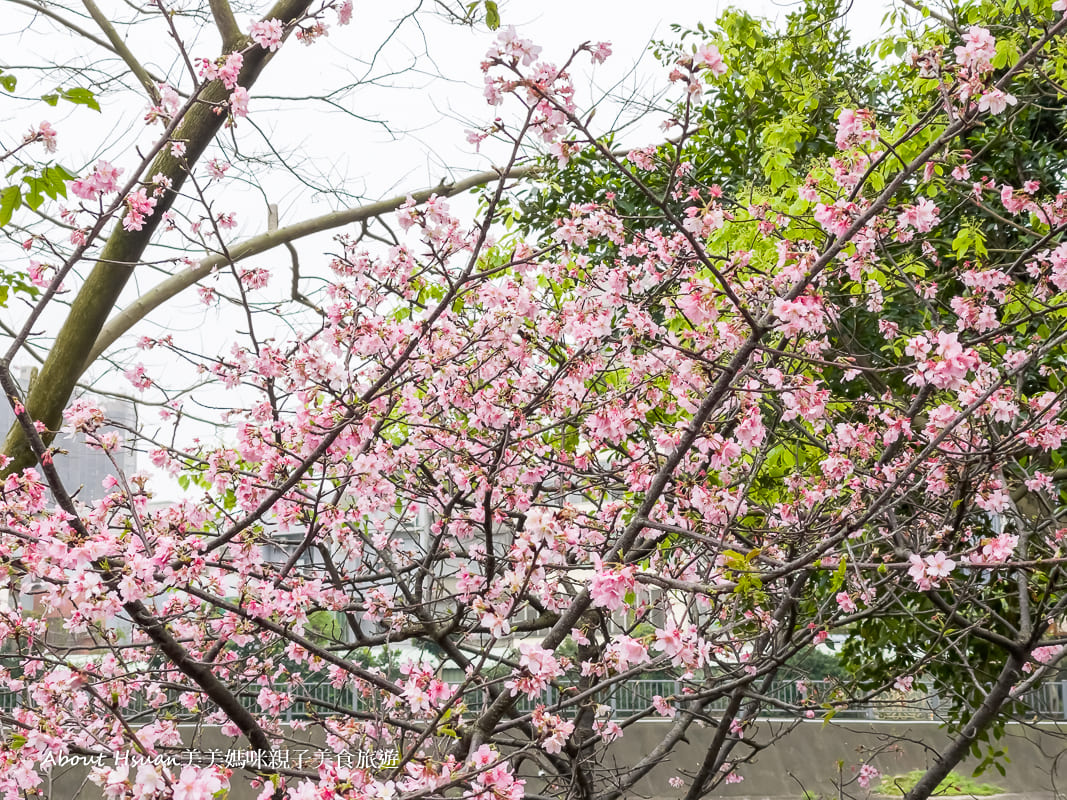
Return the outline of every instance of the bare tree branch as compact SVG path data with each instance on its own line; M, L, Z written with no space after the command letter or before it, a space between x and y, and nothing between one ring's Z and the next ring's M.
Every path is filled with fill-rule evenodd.
M397 196L366 205L334 212L270 231L227 248L229 259L235 262L249 258L304 237L350 224L375 218L396 210L411 197L418 203L424 202L434 195L441 197L453 196L502 178L506 179L527 177L535 171L536 167L517 167L505 172L494 170L477 173L454 183L443 183L432 189L426 189L407 195ZM83 366L83 371L98 358L124 334L155 309L207 276L229 261L223 254L216 254L203 260L196 266L176 274L154 287L125 308L103 327Z
M223 50L231 50L237 46L243 35L230 7L228 0L209 0L211 9L216 26L222 38Z
M113 49L123 60L145 89L153 104L159 104L160 96L157 86L139 60L137 59L111 23L93 0L82 0L86 9L107 37Z

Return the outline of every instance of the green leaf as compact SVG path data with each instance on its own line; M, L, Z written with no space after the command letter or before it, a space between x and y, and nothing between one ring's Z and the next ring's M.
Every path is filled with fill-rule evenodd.
M501 23L499 13L498 4L493 0L485 0L486 20L486 24L490 30L495 30L499 28Z
M101 108L95 97L94 93L88 89L76 87L72 89L62 90L62 97L72 103L80 105L85 105L91 109L100 112Z
M47 183L42 179L34 176L24 176L23 181L29 188L23 198L26 205L35 210L39 208L43 203L44 199L43 192L48 191L49 187Z
M4 226L10 221L15 210L21 206L22 200L20 187L16 186L10 186L0 191L0 227Z
M0 70L0 86L9 93L14 92L17 84L17 80L15 76L4 72L3 70Z
M833 576L831 584L831 592L834 593L838 592L841 588L844 585L847 573L847 559L843 556L840 560L839 565Z
M953 250L958 258L963 258L967 253L970 248L972 240L971 232L968 228L963 227L956 236L951 245Z
M70 179L69 173L61 167L55 166L44 167L41 173L44 191L53 199L57 199L58 196L67 197L66 190L66 181Z
M50 106L56 106L61 98L77 105L84 105L96 111L100 112L101 108L94 93L90 90L85 88L79 87L68 89L57 87L55 92L40 96L41 99Z

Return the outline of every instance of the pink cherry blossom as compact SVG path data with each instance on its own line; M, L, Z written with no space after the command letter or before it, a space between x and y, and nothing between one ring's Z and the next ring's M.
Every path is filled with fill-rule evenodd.
M922 198L913 206L909 206L898 215L898 222L902 228L912 228L921 233L929 232L937 223L939 210L935 204L926 198Z
M225 786L216 767L203 768L192 766L186 766L182 770L174 784L173 793L174 800L212 800L213 795Z
M877 142L878 136L873 115L867 109L851 109L845 108L840 112L836 135L836 141L838 148L842 150L868 143Z
M116 168L106 161L100 160L87 178L74 180L71 184L71 191L78 197L88 200L96 200L102 195L115 191L118 187L118 179L122 173L122 169Z
M254 22L250 31L251 38L261 47L269 51L277 51L280 47L284 31L283 23L278 18Z
M881 774L879 770L870 764L863 764L858 771L857 781L862 788L866 789L870 788L871 782L877 780Z
M991 62L996 54L996 42L988 29L977 26L971 26L964 35L964 45L955 47L954 52L957 62L962 66L974 72L981 73L989 71L992 67Z
M146 218L151 215L153 210L157 203L157 199L148 197L144 189L138 189L126 196L127 213L123 218L123 227L129 231L138 231L143 228Z
M229 100L230 112L236 118L240 118L247 117L248 112L249 94L246 88L239 86L235 86L230 96Z
M996 177L996 150L968 151L974 129L993 142L1006 133L1013 90L1022 105L1041 88L1044 51L994 73L997 45L987 28L937 32L944 45L911 55L912 71L871 109L819 107L777 152L774 127L760 133L765 156L790 160L753 176L717 175L719 100L761 91L728 74L722 55L739 52L727 29L717 45L664 47L668 140L635 139L622 156L590 118L581 56L600 64L611 47L587 43L551 62L515 29L500 30L481 67L490 113L468 137L502 165L536 151L555 164L521 187L499 172L478 201L449 204L450 183L369 208L395 214L338 229L317 266L313 248L256 252L278 240L241 216L254 239L242 240L229 176L268 181L268 155L226 127L245 115L254 78L285 63L302 76L299 52L271 59L288 32L310 44L353 15L351 3L325 3L301 15L253 22L239 52L199 59L179 86L183 57L151 60L174 68L146 116L179 133L130 151L100 148L137 176L123 192L117 168L102 160L73 182L57 239L50 211L14 237L8 308L27 317L20 358L48 349L53 304L60 277L73 295L105 248L152 235L152 248L130 257L138 292L188 278L226 334L204 334L196 314L180 328L138 332L140 355L117 345L86 381L124 376L144 398L131 422L109 398L71 401L61 431L111 466L81 486L65 480L66 438L0 482L0 541L8 600L0 599L0 634L20 656L17 670L0 666L0 689L20 698L7 714L23 740L0 754L0 793L21 796L42 780L35 768L44 753L176 752L198 728L253 742L233 771L201 762L91 772L108 798L208 800L240 778L290 800L451 796L485 800L524 796L523 770L542 770L537 791L560 796L624 734L679 736L710 723L708 788L738 781L746 751L818 714L893 699L919 681L952 703L944 668L970 656L968 629L1038 678L1060 657L1054 585L1067 534L1056 518L1059 452L1067 440L1058 321L1067 284L1067 196L1053 175ZM861 653L867 625L902 625L913 612L930 633L922 662L873 675L862 696L791 674L804 656L844 638ZM37 416L30 380L1 365L9 405L29 433L60 426ZM290 734L340 757L315 767L253 764L279 755ZM398 752L404 767L378 771L340 758L356 747ZM208 142L177 118L195 92L191 113L222 132ZM1011 624L1014 593L1032 605L1031 634ZM749 724L772 705L795 718L779 727ZM879 773L866 763L850 773L859 788L872 788ZM41 127L11 157L17 161L48 137ZM524 218L531 197L557 213ZM294 227L321 231L337 213ZM77 644L65 659L54 629ZM132 466L126 448L149 456Z
M24 137L24 141L29 142L40 141L44 146L46 152L51 153L56 152L57 148L57 132L48 121L43 121L37 126L31 129Z
M1008 106L1014 106L1018 102L1017 98L1010 94L1006 93L999 89L994 89L985 93L979 98L978 109L983 112L988 111L994 115L998 115L1004 113Z
M635 567L631 565L620 569L616 569L597 560L595 573L589 583L589 590L594 606L601 607L611 610L617 610L623 607L626 594L634 589L634 577Z
M694 65L698 68L704 68L716 76L722 76L727 72L727 68L723 61L720 53L717 47L712 44L706 44L699 47L693 59Z
M591 51L591 58L593 62L598 64L603 63L612 55L612 48L610 43L602 41L592 46Z

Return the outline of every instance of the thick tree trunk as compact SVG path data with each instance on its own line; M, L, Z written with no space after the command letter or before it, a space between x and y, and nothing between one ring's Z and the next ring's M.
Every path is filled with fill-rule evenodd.
M1024 661L1013 654L1008 656L1005 664L982 704L971 717L966 726L960 731L947 749L939 755L936 761L923 775L910 792L905 795L904 800L926 800L937 788L954 767L966 756L977 737L995 720L1004 704L1009 700L1012 687L1020 675Z

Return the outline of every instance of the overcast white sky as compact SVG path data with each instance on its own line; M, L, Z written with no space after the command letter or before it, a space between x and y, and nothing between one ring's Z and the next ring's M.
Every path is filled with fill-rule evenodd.
M310 192L283 169L246 175L256 188L226 187L224 200L240 219L235 239L264 231L266 201L280 204L283 225L365 198L374 199L437 184L442 179L489 167L502 153L488 146L478 155L465 139L464 129L488 122L498 113L484 103L479 66L493 35L425 17L419 26L408 24L376 55L373 70L366 65L403 12L418 5L417 0L390 3L388 8L358 0L351 26L331 29L329 36L310 49L288 41L252 91L249 121L239 124L236 138L244 151L262 150L266 139L325 192ZM650 39L672 39L671 23L693 28L700 21L710 24L730 4L779 22L797 4L762 0L655 0L512 0L500 3L502 20L544 47L543 56L558 63L584 41L610 41L615 55L591 72L586 58L574 71L581 106L608 93L619 98L648 94L663 83L662 69L646 51ZM46 117L59 129L60 162L76 170L102 156L120 164L135 164L135 146L147 147L158 129L147 130L141 120L146 106L142 97L104 94L104 114L63 105L51 110L37 103L0 102L0 119L5 141L17 140L29 126ZM100 53L8 0L0 0L0 51L28 97L36 73L25 66L62 58L97 67ZM232 309L204 310L192 290L135 332L155 336L166 330L208 350L229 338L237 324ZM181 75L181 61L161 25L133 28L128 41L135 54L157 73ZM857 43L878 37L886 0L856 0L848 19ZM313 96L369 73L379 80L338 98L339 111L314 100L296 103L284 98ZM219 45L210 33L185 27L192 56L214 56ZM298 244L309 273L331 244L329 235ZM140 269L122 302L128 302L159 277ZM135 12L120 0L100 0L112 19L123 20ZM656 138L657 118L630 133L631 144ZM262 265L285 269L289 256L281 251L262 258ZM610 101L598 110L596 122L607 129L614 116ZM64 15L83 13L77 0L66 0ZM12 307L4 311L8 324L19 324L21 313ZM136 356L150 366L151 356ZM92 20L78 20L92 30Z
M431 21L422 28L430 58L425 60L418 52L424 45L409 27L399 47L389 48L384 62L400 70L409 64L408 57L418 56L420 70L438 72L445 81L401 75L387 88L362 90L355 111L390 121L393 130L405 132L399 141L393 141L384 129L365 126L359 142L339 142L338 159L365 175L371 195L437 183L446 168L486 168L490 159L475 158L462 133L472 119L487 121L493 115L482 99L479 65L491 38L483 31L472 31ZM558 62L567 57L573 48L585 41L610 41L615 55L590 74L584 60L576 71L590 76L587 82L577 82L587 101L607 91L622 97L663 85L661 69L646 51L651 39L672 39L671 23L693 28L699 21L710 25L728 6L743 8L753 14L779 21L800 3L769 0L706 0L642 0L512 0L500 3L503 22L544 47L543 56ZM333 32L325 45L335 56L323 56L333 62L366 49L366 41L378 41L392 20L372 11L365 17L358 17L350 28ZM856 0L847 18L858 43L879 36L887 0ZM295 69L283 70L294 93L307 89L307 73L296 63L304 55L291 49L285 54ZM411 92L397 89L413 83L422 85ZM605 125L613 117L601 118Z
M474 122L491 120L493 113L482 100L479 64L492 38L484 29L474 31L422 14L419 25L405 23L388 45L375 52L404 13L420 5L419 0L373 3L357 0L352 25L332 28L328 37L309 49L290 40L253 89L252 121L264 127L279 148L289 149L325 182L341 183L353 194L374 197L436 183L449 171L486 168L490 159L477 157L464 139L464 129ZM672 37L669 27L673 22L690 28L702 21L709 24L729 5L778 21L800 3L769 0L641 0L500 0L502 20L542 46L546 57L559 62L584 41L611 41L615 56L594 71L590 81L577 81L582 102L608 92L621 96L663 85L660 67L645 53L650 39ZM70 119L78 129L75 138L60 126L63 163L89 162L102 155L120 161L134 134L144 142L143 100L104 96L105 115L98 117L84 110L56 109L57 123ZM8 64L47 62L82 49L90 66L100 57L44 19L33 19L26 9L7 0L0 0L0 46ZM164 27L157 22L132 29L120 28L136 56L157 73L181 76L181 63ZM337 99L346 112L383 123L362 123L320 103L273 100L266 96L308 97L369 74L379 79ZM858 42L877 37L888 0L855 0L848 19ZM192 57L215 55L218 45L210 31L182 25ZM266 188L282 206L283 219L295 219L303 209L286 208L286 201L306 203L307 196L287 185L283 182ZM76 0L66 0L53 6L91 30L95 30ZM113 20L126 20L135 13L120 0L98 0ZM598 110L598 122L606 126L613 115ZM583 59L574 72L590 76ZM35 73L24 71L19 75L25 86ZM184 0L169 0L168 8L190 4ZM115 137L114 130L129 131L127 136ZM375 54L374 68L365 66ZM238 20L247 26L251 15ZM429 10L431 0L420 3Z
M495 115L482 98L479 64L493 36L482 29L473 31L423 14L418 25L408 22L376 53L402 15L420 5L419 0L398 0L384 5L357 0L352 25L332 28L328 37L309 49L292 40L286 44L252 91L251 119L238 127L238 140L245 149L264 150L264 139L253 130L253 123L318 187L334 190L314 195L283 172L253 175L270 201L280 204L283 224L362 198L371 199L435 184L443 178L485 168L503 154L488 144L479 156L465 140L464 130ZM671 23L693 28L700 21L710 24L730 4L778 22L800 3L777 0L641 0L501 0L502 21L543 46L545 57L559 62L584 41L611 41L615 55L592 72L583 58L574 70L581 105L609 93L617 98L648 94L663 83L662 68L645 52L652 38L672 39ZM56 109L9 105L11 112L0 111L0 122L12 140L45 113L60 131L60 162L76 169L103 156L120 164L134 161L134 144L144 147L152 137L141 121L145 105L142 97L103 94L104 115L63 105ZM9 0L0 0L0 48L7 65L29 65L62 59L99 67L100 52ZM135 55L157 73L182 77L182 63L157 16L152 23L121 29ZM877 37L888 0L855 0L848 20L858 42ZM243 200L229 187L239 208L239 234L250 235L262 231L265 197L256 190ZM193 57L214 55L219 45L210 30L177 20ZM369 76L375 80L337 98L336 108L310 100L299 102L274 98L310 97ZM96 29L76 0L66 0L53 6L91 31ZM137 14L123 0L98 0L111 19L124 21ZM655 136L657 120L649 120L644 129L629 134L633 144ZM606 129L614 119L610 102L599 108L596 122ZM16 68L22 91L40 73ZM45 75L41 91L51 90L55 77ZM188 6L187 0L167 0L168 7ZM250 25L251 15L238 20Z

